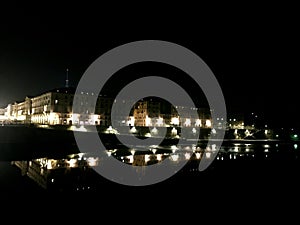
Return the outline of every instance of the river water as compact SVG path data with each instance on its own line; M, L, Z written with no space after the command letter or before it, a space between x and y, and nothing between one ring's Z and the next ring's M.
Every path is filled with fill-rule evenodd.
M185 189L202 189L203 187L226 190L243 190L248 191L261 188L266 190L282 186L285 187L289 186L291 190L298 186L295 177L300 173L300 165L299 161L300 153L297 142L276 142L272 141L258 142L250 142L237 142L223 143L218 153L213 151L214 146L194 145L160 147L156 146L143 151L136 149L111 149L105 150L108 157L113 157L122 162L137 167L142 168L167 160L175 164L183 160L187 161L186 165L172 177L162 182L145 187L147 189L154 189L169 190L183 185ZM101 165L103 158L94 152L92 153L81 153L69 155L62 157L38 158L30 160L6 161L0 162L0 188L1 192L23 193L75 192L90 192L97 193L106 190L121 190L130 189L130 186L125 186L106 179L97 173L94 168ZM205 158L211 158L212 162L206 170L202 171L198 170L199 162Z

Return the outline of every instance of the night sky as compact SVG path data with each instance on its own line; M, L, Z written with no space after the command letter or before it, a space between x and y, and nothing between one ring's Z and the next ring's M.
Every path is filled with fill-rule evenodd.
M119 21L123 18L118 19L115 23L108 24L109 17L101 16L104 9L90 13L63 9L56 11L50 10L30 13L24 9L15 7L12 11L1 13L0 20L0 107L4 107L11 102L22 100L27 96L37 95L47 90L64 86L66 74L66 68L69 68L69 75L70 85L75 86L84 72L93 61L107 51L122 44L133 41L149 39L156 39L174 42L190 49L200 56L211 69L217 78L223 91L228 111L240 111L249 113L253 111L267 119L271 123L281 126L299 126L298 116L300 112L298 105L299 99L298 66L299 62L299 36L296 31L299 26L292 14L285 16L278 14L262 16L249 14L243 17L242 13L228 21L221 19L211 26L199 19L172 22L172 20L165 21L160 23L150 20L144 23ZM159 74L159 66L148 75ZM147 72L147 67L136 69L138 74L142 71ZM132 79L129 72L125 77L123 81ZM186 79L182 79L182 85L188 86ZM134 75L134 68L130 71Z

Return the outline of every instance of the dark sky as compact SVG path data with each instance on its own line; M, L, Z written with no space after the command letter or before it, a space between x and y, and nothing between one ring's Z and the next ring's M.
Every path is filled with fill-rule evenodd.
M228 19L220 17L215 23L209 24L199 18L173 21L169 19L159 22L150 20L138 22L139 14L136 19L126 22L122 21L123 15L114 19L118 22L109 23L110 17L102 16L104 9L84 12L65 8L57 11L53 8L42 9L32 12L20 7L16 7L11 10L3 10L0 17L0 107L4 107L11 102L21 100L27 95L36 95L49 89L63 86L65 81L66 68L70 68L69 75L70 84L75 86L84 72L93 61L110 49L131 41L150 39L156 39L174 42L190 49L200 56L211 69L217 78L223 91L228 110L234 110L250 112L254 111L280 125L293 124L300 114L298 107L299 95L299 36L297 31L299 25L292 12L286 14L263 12L251 12L245 15L241 13Z

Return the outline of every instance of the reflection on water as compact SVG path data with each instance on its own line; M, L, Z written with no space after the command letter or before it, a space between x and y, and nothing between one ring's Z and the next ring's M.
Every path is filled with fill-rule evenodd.
M41 158L28 161L13 161L12 164L18 167L21 171L22 175L26 175L36 182L41 187L48 190L61 190L84 191L93 190L97 188L95 181L95 177L99 176L92 168L100 166L109 157L113 157L121 162L137 167L145 168L150 165L157 164L167 159L171 163L177 163L183 161L188 161L187 165L182 169L181 173L186 174L191 173L199 173L198 168L199 163L203 158L214 160L212 166L209 167L210 170L221 170L225 169L236 162L240 162L244 164L247 162L253 162L252 167L258 162L268 163L266 162L273 162L294 161L299 159L298 145L294 143L269 143L267 144L232 143L228 144L223 144L218 152L216 152L216 145L206 146L198 146L192 145L178 146L174 145L166 147L156 146L151 146L147 149L136 148L128 149L110 149L105 151L105 156L100 154L83 153L68 155L66 157L57 159L53 158Z

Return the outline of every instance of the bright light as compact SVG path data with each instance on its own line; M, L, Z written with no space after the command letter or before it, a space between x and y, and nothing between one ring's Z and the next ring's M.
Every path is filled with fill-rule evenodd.
M146 137L150 137L153 136L149 133L146 133L145 136Z
M212 150L209 145L208 147L207 145L206 150L207 151L211 151Z
M76 131L86 132L88 130L82 125L78 128L76 128Z
M216 144L213 144L212 147L212 151L216 151Z
M80 114L74 114L73 112L72 116L72 120L75 124L79 124Z
M163 126L164 123L163 118L159 117L157 120L156 125L159 126Z
M193 143L192 148L193 152L197 151L196 150L196 147Z
M134 127L133 126L130 130L130 133L134 133L132 134L137 133L137 129Z
M206 158L211 158L211 153L210 152L206 152Z
M49 170L53 168L51 160L48 160L47 163L47 169L49 169Z
M171 120L171 124L175 125L179 125L179 117L172 117Z
M50 125L51 124L58 124L59 122L59 117L57 113L50 113L49 117L48 117Z
M133 155L127 156L128 160L129 158L129 163L133 163L134 159Z
M137 133L137 129L134 127L133 126L130 130L131 133Z
M158 132L157 128L154 127L151 131L152 134L157 134Z
M191 119L187 118L184 124L186 127L192 126L191 125Z
M185 159L188 160L190 159L191 155L190 153L185 153Z
M134 150L132 150L130 151L132 155L134 155L136 151Z
M211 120L206 120L206 127L211 127L212 125Z
M298 145L296 144L294 144L294 149L297 149L298 147Z
M82 159L84 155L84 153L79 153L77 154L78 156L78 160L82 160Z
M162 156L163 155L159 154L156 156L158 161L161 161L162 160Z
M171 149L173 153L177 150L178 150L177 146L176 145L172 145L171 148Z
M172 131L171 129L171 134L173 135L177 135L177 129L173 127Z
M155 154L157 150L158 149L155 148L151 149L152 153Z
M97 123L98 125L100 123L99 116L100 115L95 114L91 114L90 116L89 114L90 120L90 124L92 124L92 125Z
M201 119L197 119L195 123L195 126L197 126L201 127Z
M196 154L195 154L197 159L200 159L201 155L202 154L197 152Z
M178 161L179 157L179 155L178 154L175 154L171 155L171 160L174 161Z
M192 130L193 135L194 134L198 133L197 132L197 131L194 127Z
M92 166L97 166L98 158L89 157L88 159L87 157L87 162L89 166L94 167Z
M213 133L211 134L216 134L217 133L215 128L213 128L211 132Z
M145 155L145 162L148 163L146 162L150 161L150 155Z
M88 130L82 125L78 128L74 125L71 126L67 129L74 131L86 132Z
M149 115L146 115L145 124L145 126L151 126L152 125L151 120L152 119L147 116Z
M71 159L68 161L66 162L70 165L68 166L72 168L76 166L77 160L78 159Z
M127 122L127 126L131 126L129 125L133 126L135 122L135 120L133 116L129 117L129 118Z
M118 131L115 129L111 127L113 126L109 126L106 130L105 133L114 134L118 134Z

